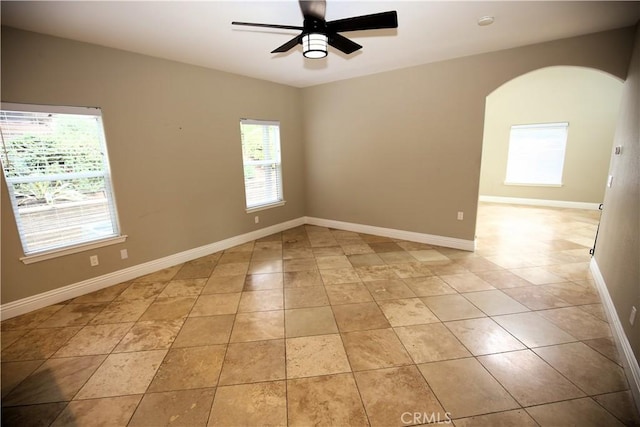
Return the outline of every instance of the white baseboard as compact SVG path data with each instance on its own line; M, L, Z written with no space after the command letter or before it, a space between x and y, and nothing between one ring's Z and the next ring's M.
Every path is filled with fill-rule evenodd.
M590 270L593 276L597 288L599 292L604 309L612 329L613 336L626 373L630 388L637 408L640 412L640 367L625 333L603 277L596 262L595 258L592 258L590 264Z
M306 218L299 218L264 228L251 232L171 255L148 262L62 287L26 298L0 305L0 319L4 320L95 291L173 266L204 256L217 252L304 224Z
M189 250L86 280L22 299L4 304L0 308L0 319L4 320L64 301L148 274L217 252L285 230L306 224L330 227L343 230L370 234L471 251L475 250L475 241L405 231L310 217L302 217L285 222Z
M548 207L567 208L575 209L598 210L599 206L599 203L580 202L567 201L547 200L542 199L520 198L495 196L479 195L479 202L486 202L510 204L528 205Z
M469 251L475 251L475 241L449 237L434 235L380 227L339 221L325 219L312 217L306 217L305 220L307 224L332 228L360 233L370 234L392 238L458 249Z

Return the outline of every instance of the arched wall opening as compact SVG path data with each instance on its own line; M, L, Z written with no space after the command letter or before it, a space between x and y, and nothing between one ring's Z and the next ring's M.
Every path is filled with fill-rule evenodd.
M613 140L623 84L619 78L602 71L579 66L551 66L532 71L517 77L503 84L487 96L486 100L479 194L481 201L520 202L531 204L584 207L597 205L603 201ZM505 182L508 160L510 132L512 126L566 122L568 127L561 186L532 185L513 185Z

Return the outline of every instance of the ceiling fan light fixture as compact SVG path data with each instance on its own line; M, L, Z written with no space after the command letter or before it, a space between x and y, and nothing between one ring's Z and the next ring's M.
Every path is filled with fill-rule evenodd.
M319 59L323 58L327 56L327 48L328 38L326 34L318 33L311 33L303 35L302 40L303 50L303 54L305 58L315 59Z

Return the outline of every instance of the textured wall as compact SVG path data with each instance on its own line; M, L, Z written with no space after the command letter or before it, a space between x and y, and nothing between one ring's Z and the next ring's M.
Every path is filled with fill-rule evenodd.
M18 259L23 254L3 181L2 186L2 304L258 229L245 210L238 120L242 117L281 120L281 129L286 206L261 212L260 228L305 215L473 240L479 181L485 97L499 86L517 76L542 67L557 65L574 65L598 68L624 79L634 36L631 28L453 60L308 88L302 90L211 70L82 43L11 29L2 29L2 100L9 102L96 106L102 107L122 231L130 236L126 244L97 249L101 266L90 268L86 252L24 266ZM128 247L130 259L119 260L119 248ZM465 221L455 221L456 211L465 211Z
M633 39L633 28L567 39L425 65L303 89L304 123L307 187L307 215L317 217L470 240L474 240L482 146L485 99L492 91L513 78L540 68L557 65L574 65L602 70L623 79L626 75ZM465 221L456 221L457 211L465 211Z
M640 27L638 27L633 54L627 78L624 85L619 118L613 146L622 146L622 154L611 156L610 173L613 177L613 186L605 191L604 206L595 254L595 258L602 274L622 325L636 357L640 357L640 316L636 319L635 326L631 326L628 320L633 305L640 310Z
M4 182L2 186L2 299L4 303L204 245L304 215L304 180L300 93L298 89L212 70L73 41L6 28L2 31L2 100L8 102L101 107L122 233L129 236L127 243L91 251L99 256L100 266L90 267L86 252L28 265L19 261L22 251ZM240 118L280 120L286 206L260 212L260 225L254 225L253 215L245 214L242 160L239 122ZM120 260L119 249L128 248L129 260Z

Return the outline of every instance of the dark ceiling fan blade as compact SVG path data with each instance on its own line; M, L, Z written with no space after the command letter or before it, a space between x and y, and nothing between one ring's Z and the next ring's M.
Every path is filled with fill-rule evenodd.
M301 8L302 13L305 18L312 18L321 20L325 20L326 6L326 0L299 0L300 10Z
M301 43L301 35L299 35L272 51L271 53L281 53L286 52L293 48L297 45Z
M389 11L380 13L348 18L327 22L327 28L329 32L343 32L365 30L389 28L398 28L397 11Z
M299 30L303 30L303 27L297 26L282 25L274 24L266 24L256 23L240 22L234 21L233 20L232 25L246 26L261 27L271 28L284 29Z
M337 33L332 33L328 35L328 42L330 45L346 54L350 54L362 48L362 46Z

